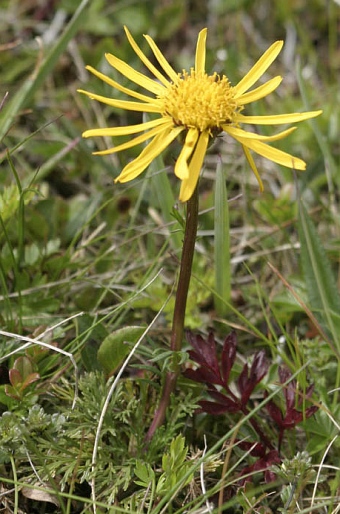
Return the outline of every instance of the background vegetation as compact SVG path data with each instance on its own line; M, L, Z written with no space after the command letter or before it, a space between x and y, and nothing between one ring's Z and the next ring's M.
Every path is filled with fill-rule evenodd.
M340 358L339 281L340 219L339 118L339 40L340 6L334 0L212 0L78 1L0 0L0 144L0 316L1 320L0 343L0 506L7 513L164 512L306 512L339 513L339 412ZM238 410L217 412L216 403L208 408L214 382L193 375L181 377L166 422L146 448L144 439L158 401L162 378L170 363L169 347L174 287L181 247L184 207L176 202L179 184L170 168L179 152L175 145L146 173L132 183L113 185L113 180L138 149L105 157L93 157L90 152L107 147L112 141L80 139L84 129L140 122L140 118L93 102L75 92L79 87L109 96L114 92L84 70L87 63L112 75L103 54L109 51L143 72L142 65L124 37L124 23L146 51L142 35L151 34L175 69L191 68L197 35L202 27L208 26L207 69L225 73L234 85L274 40L285 39L284 50L267 73L268 78L280 73L285 79L276 93L252 107L255 114L323 109L323 116L304 124L279 146L307 161L307 172L295 173L255 156L266 189L262 195L239 147L225 137L210 149L200 187L200 226L185 325L205 339L212 330L217 343L208 350L218 363L225 339L234 328L238 347L226 386L239 401ZM226 171L229 202L232 303L216 302L214 260L214 186L218 162ZM207 364L189 351L196 335L190 335L181 358L185 369ZM251 369L260 380L247 376L252 395L246 397L242 371ZM159 177L167 175L172 187L163 189ZM280 420L268 406L272 401L283 414ZM261 349L268 364L254 365ZM269 443L267 450L259 447L263 434ZM133 355L129 352L144 333ZM290 373L282 378L283 364Z

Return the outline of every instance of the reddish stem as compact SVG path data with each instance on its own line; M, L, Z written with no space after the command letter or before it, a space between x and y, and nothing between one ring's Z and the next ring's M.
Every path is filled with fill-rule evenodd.
M184 325L187 299L192 269L198 222L198 192L197 186L192 196L187 202L186 221L179 276L176 294L171 337L171 350L174 352L172 366L173 370L166 374L160 401L145 439L147 443L151 440L157 428L163 424L168 406L169 406L171 394L175 388L180 369L178 362L178 356L177 352L181 351L184 332Z

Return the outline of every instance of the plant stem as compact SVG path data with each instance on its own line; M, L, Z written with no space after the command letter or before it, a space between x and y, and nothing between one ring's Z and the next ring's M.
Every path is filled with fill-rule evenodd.
M171 349L174 353L173 357L172 370L166 374L159 404L155 412L154 418L145 439L147 443L151 440L157 428L163 424L165 417L167 408L170 402L170 397L175 388L180 369L178 362L178 354L182 347L186 306L189 286L190 282L197 231L198 221L198 191L197 186L192 196L188 201L187 205L185 229L179 275L176 294L171 337Z
M12 457L14 456L10 456L10 459L12 468L14 487L14 511L13 509L14 514L17 514L18 512L19 498L19 493L18 495L19 489L17 481L18 480L16 467L14 458Z

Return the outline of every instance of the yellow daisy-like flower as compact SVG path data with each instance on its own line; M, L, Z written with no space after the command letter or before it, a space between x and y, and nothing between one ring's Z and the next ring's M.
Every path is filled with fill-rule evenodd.
M114 182L127 182L140 175L159 154L176 138L183 132L185 136L183 147L177 159L174 170L176 176L182 181L179 198L183 202L187 201L195 190L209 141L224 131L240 143L262 190L263 185L250 150L277 163L294 169L303 170L307 167L303 160L266 144L287 137L296 127L290 128L272 136L263 136L241 129L239 124L277 125L298 122L320 115L322 111L317 111L266 116L246 116L241 113L245 105L258 100L272 93L282 81L282 77L277 76L254 89L248 91L266 71L282 49L283 41L273 43L246 75L236 86L232 86L226 76L215 73L208 75L205 70L206 45L207 29L201 30L198 37L194 68L178 73L172 68L150 36L144 35L162 71L158 70L141 50L125 26L126 35L133 49L144 64L155 77L152 79L134 69L123 61L111 54L106 54L106 58L110 65L131 81L143 87L151 96L139 93L125 87L88 65L89 71L115 89L138 101L131 101L108 98L82 90L78 91L93 99L113 107L159 115L155 119L138 125L88 130L83 133L83 137L100 136L124 136L143 133L127 142L106 150L94 153L102 155L118 152L150 140L138 157L126 165Z

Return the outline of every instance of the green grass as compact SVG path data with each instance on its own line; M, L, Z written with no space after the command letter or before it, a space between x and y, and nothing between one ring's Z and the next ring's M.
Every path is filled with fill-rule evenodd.
M254 1L116 1L51 2L0 0L0 61L1 65L0 110L0 508L12 513L185 513L315 512L337 514L339 502L339 369L339 153L338 28L340 9L335 1L286 2ZM217 413L197 412L200 400L211 400L205 384L180 376L164 423L147 446L144 441L160 397L162 381L173 363L169 340L186 208L178 204L179 183L171 171L179 149L175 144L135 181L121 185L112 183L127 162L136 156L139 148L101 158L91 152L111 145L111 140L82 140L81 133L88 128L140 123L140 117L92 102L76 92L79 87L109 96L114 92L84 70L86 63L109 74L103 54L110 51L140 71L145 71L127 41L123 29L124 23L144 50L142 34L151 34L175 69L191 68L197 35L201 27L208 26L207 69L225 73L234 85L274 40L285 39L285 48L266 74L268 79L280 73L284 79L277 92L251 106L254 115L323 109L323 115L303 124L279 147L307 161L307 172L295 172L254 156L266 189L262 195L239 147L225 137L209 149L200 186L199 229L186 315L186 327L205 338L213 329L220 363L223 340L234 328L237 338L237 354L228 378L233 393L246 363L250 367L257 351L265 350L269 370L253 390L244 411ZM278 369L284 363L295 381L294 408L306 415L296 427L284 431L280 449L280 433L266 406L271 400L285 412L285 385L279 382ZM267 457L275 480L267 483L254 464L259 457L250 445L258 442L262 432L279 454L279 462ZM196 367L189 358L190 345L186 342L179 358L183 368ZM221 218L230 225L229 242L214 221ZM223 208L224 194L220 187L227 178L228 212ZM247 484L240 480L245 469L250 474ZM312 405L320 407L311 417L307 415ZM308 399L309 385L315 386Z

